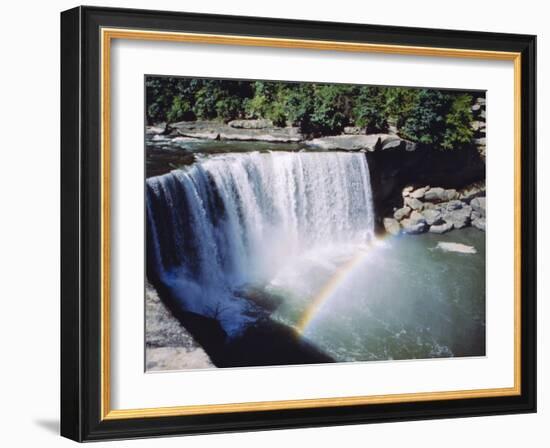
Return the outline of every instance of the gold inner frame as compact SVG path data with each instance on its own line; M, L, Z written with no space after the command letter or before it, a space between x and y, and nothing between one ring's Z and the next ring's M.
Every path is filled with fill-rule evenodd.
M298 409L325 407L457 399L521 395L521 179L521 53L507 52L361 43L206 34L148 31L132 29L101 28L101 230L101 370L101 420L153 417L178 416L252 411ZM110 368L110 156L110 51L112 39L121 39L264 47L374 53L513 61L514 66L514 265L514 387L450 391L412 393L271 401L129 409L111 409Z

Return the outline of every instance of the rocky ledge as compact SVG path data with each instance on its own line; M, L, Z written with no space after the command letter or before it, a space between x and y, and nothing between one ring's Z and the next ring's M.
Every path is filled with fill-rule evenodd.
M150 126L145 129L148 134L162 134L171 137L187 137L212 140L255 141L287 143L295 143L303 141L304 138L297 127L275 127L270 120L235 120L226 124L221 122L209 121L185 121L168 124L161 124L154 126Z
M417 145L410 141L403 139L396 135L390 134L365 134L361 135L345 134L340 135L324 137L314 139L307 142L308 145L315 148L327 150L334 150L357 151L362 150L370 152L382 150L387 150L400 149L409 152L416 150Z
M304 143L313 150L328 150L361 151L371 152L375 151L397 149L411 152L416 150L417 145L394 134L365 134L365 129L346 127L343 134L309 139L301 133L298 127L276 127L270 120L262 119L231 120L228 124L212 121L185 121L168 124L163 123L147 127L146 132L150 135L162 135L174 138L183 137L210 140L255 141L281 143Z
M146 283L146 326L145 330L146 352L146 370L150 371L167 370L178 370L204 368L211 368L215 367L210 358L202 348L173 315L160 299L152 284Z
M406 187L402 190L403 203L402 207L395 209L392 217L387 217L382 220L386 232L393 235L404 234L417 234L427 232L442 234L454 229L460 229L471 225L485 232L486 220L486 209L485 190L484 186L474 185L459 191L455 189L446 189L439 187L426 186L414 189L411 185Z

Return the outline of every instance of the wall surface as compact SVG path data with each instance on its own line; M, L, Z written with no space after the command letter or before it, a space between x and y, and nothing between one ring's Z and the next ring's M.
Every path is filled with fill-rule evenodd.
M1 321L2 358L0 408L2 427L0 434L4 446L69 446L72 442L58 437L59 312L59 11L77 6L77 2L56 0L48 2L13 1L4 3L2 11L0 122L2 126L1 194L2 212L0 242L3 287ZM550 119L549 92L544 82L550 60L547 44L550 32L545 4L534 0L489 2L466 0L456 2L395 0L391 2L299 2L292 0L265 2L254 0L204 0L197 2L159 0L107 1L88 1L94 5L193 11L197 12L306 19L537 34L539 93L538 97L539 249L539 414L532 415L476 418L284 431L119 442L110 446L159 447L180 446L183 442L187 447L228 446L250 447L255 446L343 445L450 447L478 446L515 447L525 444L530 447L547 446L550 438L550 396L545 379L548 369L548 356L541 357L550 342L550 331L540 323L549 317L543 301L550 291L550 270L548 266L550 239L542 230L550 224L550 207L545 198L550 186L550 179L546 172L550 165L550 157L544 152L545 125Z

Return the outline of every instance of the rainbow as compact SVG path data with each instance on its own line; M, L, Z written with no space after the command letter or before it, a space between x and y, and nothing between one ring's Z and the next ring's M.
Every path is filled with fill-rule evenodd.
M377 239L366 248L361 250L337 270L333 276L328 280L313 299L301 317L296 325L297 331L303 334L323 306L334 294L338 288L345 280L351 276L355 269L359 267L366 258L369 253L372 246L376 245L382 241L382 239Z

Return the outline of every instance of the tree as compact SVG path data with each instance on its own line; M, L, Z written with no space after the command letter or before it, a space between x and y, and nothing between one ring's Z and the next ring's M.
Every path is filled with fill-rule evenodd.
M395 123L399 135L418 143L444 150L459 148L472 143L473 133L471 126L473 97L470 93L399 87L361 86L337 84L280 82L276 81L245 81L166 77L147 77L146 82L147 120L148 124L198 119L228 121L241 117L270 119L276 126L292 125L299 127L303 135L314 136L339 134L349 123L364 128L368 133L388 132L390 122Z
M445 150L464 147L472 142L473 134L473 130L471 124L473 120L472 109L473 99L471 95L467 94L461 94L453 98L449 113L446 115L445 120L446 127L441 146Z
M353 110L354 121L357 126L366 128L367 133L387 132L388 128L388 117L386 101L386 94L387 88L360 86L354 109Z

